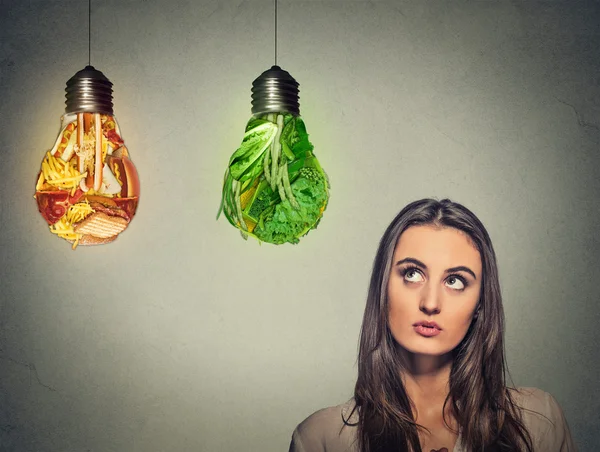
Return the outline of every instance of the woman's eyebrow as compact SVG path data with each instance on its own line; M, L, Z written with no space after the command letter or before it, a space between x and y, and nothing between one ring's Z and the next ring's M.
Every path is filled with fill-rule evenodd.
M411 263L421 267L426 270L427 270L427 266L422 262L417 259L409 257L403 259L396 262L396 265L400 265L406 263Z
M465 266L456 266L458 267L453 267L446 270L446 273L450 273L457 272L461 271L466 272L472 275L475 280L477 279L477 278L474 272L469 268Z

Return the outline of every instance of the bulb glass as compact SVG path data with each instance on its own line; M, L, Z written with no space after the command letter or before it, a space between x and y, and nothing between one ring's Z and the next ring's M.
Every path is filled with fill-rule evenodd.
M300 116L287 113L267 113L253 116L247 124L242 144L231 156L224 178L222 198L219 214L223 213L230 223L239 229L243 238L250 236L260 241L275 244L298 243L299 239L317 226L327 206L330 188L328 177L314 154L314 148L309 140L304 122Z
M61 119L61 128L53 148L45 153L37 179L34 196L41 214L48 224L51 233L71 243L73 249L80 245L94 245L112 242L127 228L136 211L140 192L139 178L121 135L115 116L98 113L83 112L65 114Z

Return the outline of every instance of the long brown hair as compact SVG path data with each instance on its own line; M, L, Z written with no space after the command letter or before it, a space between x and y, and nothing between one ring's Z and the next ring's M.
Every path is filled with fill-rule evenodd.
M416 423L412 414L411 401L401 380L399 370L403 368L402 359L388 325L388 310L387 289L394 250L401 234L408 228L415 225L433 225L458 229L465 232L479 251L482 262L482 281L480 297L472 322L464 338L454 351L447 398L444 407L449 403L460 430L462 444L471 452L487 451L532 451L531 437L522 422L520 414L505 383L506 373L503 341L504 317L495 253L489 236L484 226L472 212L460 204L447 200L424 199L408 204L390 224L381 239L374 262L360 336L358 360L358 376L355 388L355 400L358 411L358 439L361 452L415 451L421 452L418 431L423 428Z

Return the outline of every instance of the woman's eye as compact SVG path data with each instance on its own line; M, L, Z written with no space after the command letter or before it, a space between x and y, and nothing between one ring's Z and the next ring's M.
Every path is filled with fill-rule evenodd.
M414 269L408 269L404 274L404 278L406 281L413 282L419 282L423 281L423 277L422 277L421 273Z
M465 286L464 282L459 278L454 276L449 276L451 277L447 278L446 283L450 288L457 290L462 290L466 287Z

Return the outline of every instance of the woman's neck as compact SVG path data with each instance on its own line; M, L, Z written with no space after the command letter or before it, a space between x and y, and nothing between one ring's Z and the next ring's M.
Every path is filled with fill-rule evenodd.
M441 410L449 392L449 381L452 364L452 358L450 354L442 356L407 354L405 357L406 366L401 375L405 389L408 395L418 412L433 410Z

